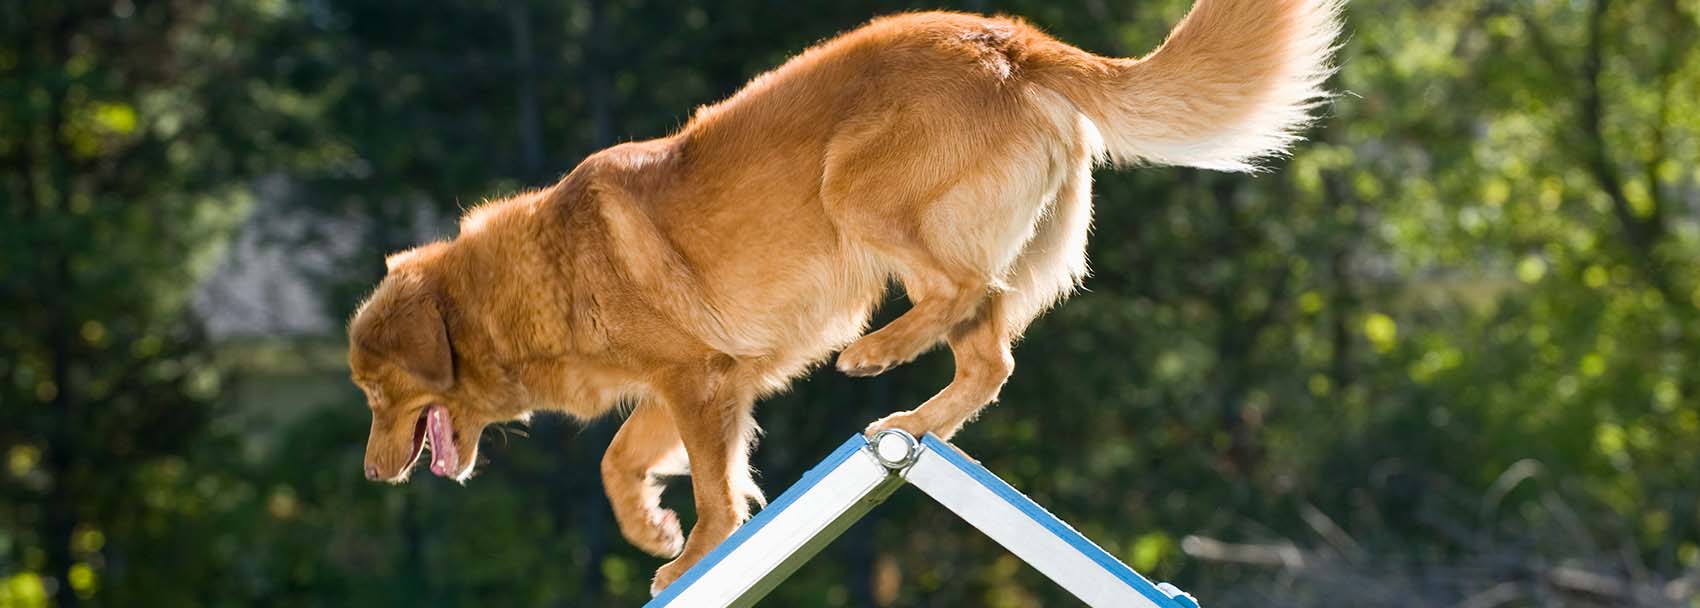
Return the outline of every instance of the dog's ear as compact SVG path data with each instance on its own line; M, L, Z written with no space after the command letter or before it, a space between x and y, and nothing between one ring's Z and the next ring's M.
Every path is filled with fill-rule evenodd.
M395 272L402 266L417 260L424 260L438 255L447 247L446 243L438 241L426 244L386 256L385 260L386 270L390 272Z
M453 356L445 319L436 298L427 293L393 300L389 310L375 311L380 315L369 323L358 323L354 338L359 347L368 349L397 365L433 391L445 391L454 384Z

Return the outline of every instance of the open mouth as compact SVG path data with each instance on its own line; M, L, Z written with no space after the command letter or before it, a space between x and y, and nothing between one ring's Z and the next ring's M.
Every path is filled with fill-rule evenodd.
M458 435L454 428L452 417L448 410L442 405L432 405L424 410L417 421L413 435L413 455L407 466L402 470L407 471L416 466L428 447L431 452L430 471L441 477L452 478L458 474L461 469L457 443Z

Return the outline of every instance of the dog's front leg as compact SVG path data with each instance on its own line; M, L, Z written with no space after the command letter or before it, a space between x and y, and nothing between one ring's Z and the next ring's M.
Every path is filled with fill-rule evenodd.
M751 414L755 393L723 370L707 373L692 381L674 383L674 389L662 391L662 398L676 426L689 459L697 519L679 557L658 569L651 587L652 595L660 592L729 536L749 515L751 498L749 492L748 449L755 430Z
M686 460L680 436L666 407L656 403L644 403L635 409L620 428L604 455L601 470L605 489L622 533L630 542L646 552L664 558L677 557L683 549L684 536L676 513L659 505L663 487L654 475L685 473Z

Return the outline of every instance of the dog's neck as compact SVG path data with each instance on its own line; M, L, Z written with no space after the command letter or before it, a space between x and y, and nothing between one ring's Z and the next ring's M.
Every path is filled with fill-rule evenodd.
M544 189L485 204L469 212L462 221L460 234L450 243L432 269L451 311L447 318L455 348L481 354L468 362L482 368L470 371L483 382L502 386L500 393L523 402L559 401L536 393L533 368L564 357L589 355L605 349L605 340L593 326L583 321L595 303L570 288L572 276L581 267L560 223L544 216L556 212L546 203L551 192Z
M481 340L479 351L491 354L487 376L497 376L532 409L560 411L582 418L595 417L649 390L642 370L654 368L649 360L658 348L676 349L690 338L632 334L626 329L634 315L664 315L633 289L618 236L607 231L607 218L578 170L552 187L485 204L467 214L460 232L436 267L446 295L453 304L456 340Z

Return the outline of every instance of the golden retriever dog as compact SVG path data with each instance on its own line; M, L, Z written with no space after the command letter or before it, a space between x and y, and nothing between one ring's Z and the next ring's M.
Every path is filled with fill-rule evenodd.
M1284 151L1322 100L1338 27L1339 0L1200 0L1158 50L1141 59L1100 57L1059 41L1019 20L934 11L885 17L811 48L717 104L701 108L677 134L598 151L552 186L481 205L463 216L457 237L391 255L387 275L349 323L350 365L372 411L365 475L374 480L403 481L429 446L431 472L461 481L470 476L485 425L551 410L585 420L633 405L602 461L602 477L623 535L647 552L675 559L658 570L651 590L660 591L729 535L763 499L748 470L753 405L838 351L836 369L854 376L874 376L945 342L955 359L955 379L926 402L868 425L948 438L995 398L1013 369L1011 345L1032 319L1073 290L1085 276L1093 165L1151 163L1243 172ZM683 470L688 462L698 517L687 539L674 513L661 509L654 473ZM868 319L894 276L913 306L890 324L864 335Z

